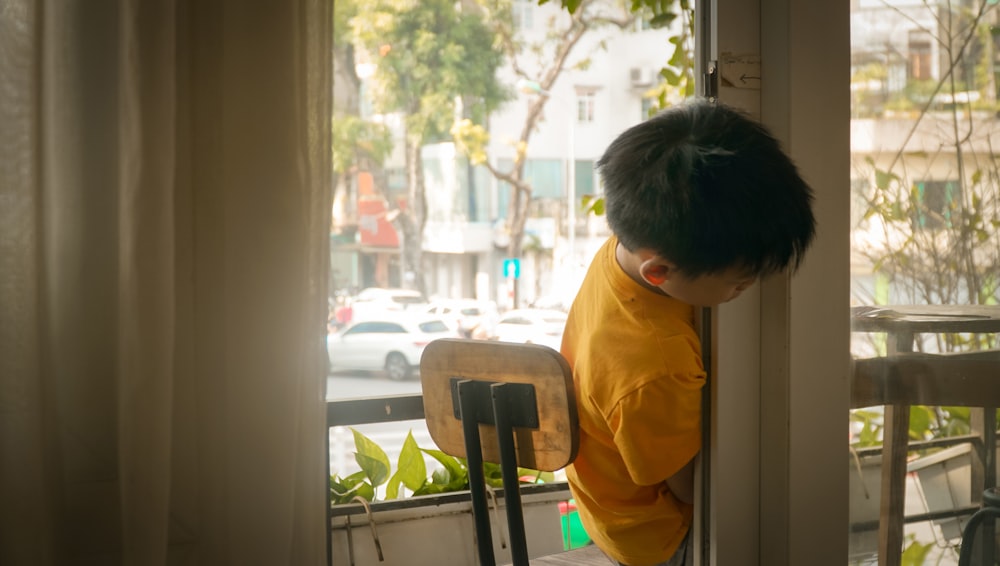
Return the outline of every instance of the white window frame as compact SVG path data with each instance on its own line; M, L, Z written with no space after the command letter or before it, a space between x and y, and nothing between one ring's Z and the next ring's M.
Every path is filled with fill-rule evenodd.
M594 92L578 92L576 96L576 112L575 119L577 123L584 124L594 123L596 116L596 96Z
M522 31L527 31L533 29L535 4L532 0L513 0L511 7L515 30Z
M708 458L708 522L703 530L697 517L696 531L704 530L706 554L698 553L698 563L716 566L741 565L793 566L803 564L844 566L848 555L848 491L849 253L850 193L849 135L850 115L849 84L850 53L849 3L806 0L714 0L696 4L699 11L699 72L724 55L758 55L761 62L761 88L721 88L718 99L754 114L777 135L815 191L818 234L804 264L794 277L773 277L713 313L711 408Z

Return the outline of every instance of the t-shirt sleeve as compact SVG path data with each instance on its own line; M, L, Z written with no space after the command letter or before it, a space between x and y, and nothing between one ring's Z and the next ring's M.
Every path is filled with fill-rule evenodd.
M697 373L665 375L646 383L621 399L609 415L615 443L634 482L639 485L652 485L665 481L676 473L696 455L701 445L701 393L705 375Z

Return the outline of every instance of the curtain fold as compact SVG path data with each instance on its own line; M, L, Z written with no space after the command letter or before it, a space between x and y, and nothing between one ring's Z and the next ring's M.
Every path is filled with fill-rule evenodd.
M56 2L0 0L0 329L0 565L87 564L322 564L325 556L325 459L324 350L330 197L329 130L331 3L320 0L247 3L236 0L84 0Z

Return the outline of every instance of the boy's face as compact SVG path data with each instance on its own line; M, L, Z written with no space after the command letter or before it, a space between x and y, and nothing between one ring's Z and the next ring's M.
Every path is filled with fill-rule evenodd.
M695 306L710 307L733 300L756 281L758 277L749 275L743 270L733 268L722 272L694 277L689 277L682 272L674 271L661 283L656 286L667 294L681 301Z

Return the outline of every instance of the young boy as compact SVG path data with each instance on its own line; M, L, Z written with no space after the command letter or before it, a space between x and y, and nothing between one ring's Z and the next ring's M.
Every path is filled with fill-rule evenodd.
M693 507L693 460L701 447L701 391L705 378L698 335L694 327L695 307L710 307L732 300L762 276L797 268L815 233L811 190L774 138L763 127L736 110L703 101L694 101L665 111L619 135L596 164L604 182L607 221L614 234L595 256L570 311L561 349L573 371L580 422L580 453L566 473L585 528L597 546L617 563L628 566L679 565L691 560L687 541Z

